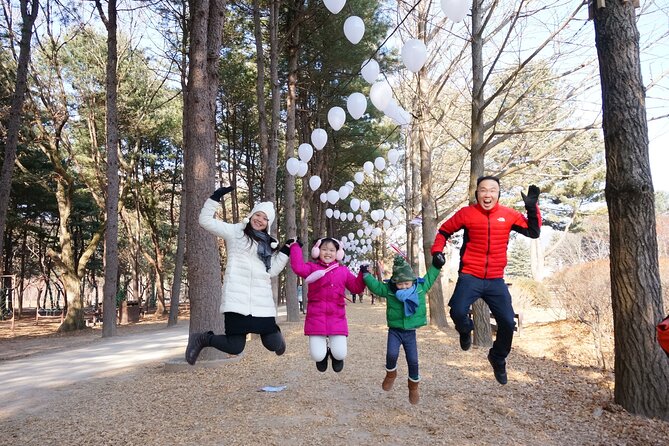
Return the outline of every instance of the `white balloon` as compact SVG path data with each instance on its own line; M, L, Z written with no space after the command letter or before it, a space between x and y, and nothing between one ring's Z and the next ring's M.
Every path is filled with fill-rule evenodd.
M370 214L371 219L375 222L379 220L378 213L377 215L377 210L372 210Z
M342 10L345 5L346 1L344 0L323 0L324 3L327 9L333 14L337 14Z
M331 190L327 192L327 199L329 203L334 204L339 200L339 196L338 192L334 190Z
M328 112L328 121L333 130L337 131L342 128L345 122L346 117L345 112L341 107L332 107Z
M388 160L391 164L395 164L399 159L400 154L398 150L393 148L391 148L388 152L387 154Z
M347 213L347 219L348 221L352 221L354 218L354 214L352 212L348 212L350 213Z
M327 193L324 192L320 194L320 200L323 204L324 203L327 201Z
M340 211L338 210L334 210L333 213L334 218L339 218L340 216Z
M373 232L371 235L371 239L374 240L376 240L377 236L378 237L376 233Z
M360 17L356 16L348 17L344 23L344 33L346 37L352 44L356 44L360 42L364 34L365 30L365 25L363 21Z
M287 159L286 164L286 168L289 174L293 176L297 174L300 167L300 162L297 158L291 157Z
M411 122L411 114L402 108L398 106L398 118L397 123L402 126L406 126L410 124Z
M463 20L466 15L468 10L471 3L466 0L441 0L441 6L442 10L446 16L450 19L455 22L459 22Z
M325 212L326 216L326 217L331 218L333 215L333 210L331 208L327 208Z
M303 161L299 161L299 165L297 175L300 177L304 177L306 174L308 169L308 165L307 163Z
M363 164L363 170L369 175L373 174L374 166L374 164L370 161L368 161Z
M343 185L345 186L341 186L338 191L340 199L346 199L350 193L350 191L347 186Z
M399 219L397 217L393 217L391 220L392 225L395 226L399 224Z
M373 229L373 234L377 236L381 235L382 233L382 232L381 228L377 228L379 227Z
M368 227L365 228L364 231L363 231L366 236L369 236L371 234L372 228L368 226Z
M372 243L372 241L369 237L366 241L367 245L371 245Z
M355 217L356 222L360 223L362 220L362 216L361 214L357 214Z
M311 141L314 147L318 150L322 150L326 143L328 138L327 133L323 128L317 128L312 131L311 136Z
M349 233L348 234L348 239L351 240L352 243L354 239L355 238L353 233L351 232Z
M361 75L368 83L373 84L378 77L380 73L380 69L379 65L377 61L373 59L370 59L363 63L361 70Z
M391 224L392 223L388 220L384 220L383 223L383 228L386 230L390 228Z
M377 215L379 215L379 220L383 219L384 217L384 210L382 209L378 209L377 211Z
M343 236L341 240L343 243L347 244L348 240L347 236Z
M351 191L352 192L354 188L354 183L351 181L347 181L345 184L348 186Z
M365 200L364 200L362 201L361 202L360 207L363 212L368 212L370 207L370 205L369 201Z
M375 166L377 170L382 171L385 169L386 165L385 159L382 157L377 157L374 162L374 166Z
M311 159L313 155L313 149L311 145L307 143L303 143L299 145L298 150L298 155L301 161L308 163Z
M359 209L360 205L360 200L356 198L352 198L350 202L350 206L352 210L352 211L356 212Z
M354 179L358 184L362 184L362 183L364 180L364 173L362 172L356 172L354 175Z
M423 66L427 58L427 49L424 43L418 39L409 39L404 44L401 51L402 60L406 67L412 72L417 73Z
M345 221L347 217L346 213L340 213L339 219L342 221Z
M385 210L385 218L387 219L391 219L394 215L393 211L389 209L387 210Z
M347 100L347 109L350 115L356 120L363 116L366 110L367 106L367 99L362 93L356 92L350 95Z
M358 237L363 237L361 236L365 233L364 232L362 229L358 229L356 233Z
M389 105L392 98L392 90L388 83L384 81L375 82L370 89L369 95L371 100L373 104L378 110L383 111Z
M369 224L367 221L366 221L364 221L362 225L363 225L364 229L365 228L370 225ZM368 205L367 207L369 207Z
M319 176L315 175L310 177L309 181L309 185L312 191L315 191L320 187L321 183L321 179Z

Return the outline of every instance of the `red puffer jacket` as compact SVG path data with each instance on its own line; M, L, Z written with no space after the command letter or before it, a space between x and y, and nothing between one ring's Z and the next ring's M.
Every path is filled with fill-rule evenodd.
M531 238L538 238L540 234L541 220L539 208L529 211L527 217L513 209L497 204L488 212L477 204L462 208L441 225L431 250L432 254L442 252L448 238L460 229L464 229L463 244L460 251L460 263L459 272L472 275L482 279L489 279L502 278L507 264L507 249L510 232L515 231Z

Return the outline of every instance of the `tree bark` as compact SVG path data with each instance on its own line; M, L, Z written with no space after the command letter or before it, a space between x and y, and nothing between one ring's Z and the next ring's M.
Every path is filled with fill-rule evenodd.
M184 154L184 182L186 225L186 259L191 309L189 332L194 333L206 331L223 332L223 318L219 311L221 299L221 282L220 259L216 238L204 230L197 222L201 207L213 190L214 184L216 139L215 126L216 93L218 86L218 63L220 55L222 29L226 2L222 0L197 1L191 0L189 4L190 16L190 38L188 83L185 97L184 122L187 129ZM204 360L219 357L212 349L205 349L200 356Z
M472 98L471 121L471 164L470 169L469 196L473 198L477 179L484 174L485 147L484 142L484 96L483 53L483 23L482 18L483 0L474 0L472 7L472 34L471 38L472 58ZM482 299L478 299L472 306L474 327L473 343L478 346L487 347L492 345L492 333L489 316L490 312L488 306Z
M21 36L15 88L10 109L2 170L0 174L0 258L2 258L3 248L5 239L4 235L10 198L11 185L16 157L21 120L27 85L28 66L30 61L31 41L34 23L38 14L39 6L38 0L32 0L28 10L28 0L21 0L20 5L22 20ZM10 268L9 263L5 267ZM9 274L9 270L4 273Z
M102 337L113 337L116 333L116 318L110 316L116 313L116 296L118 288L117 280L119 267L118 238L118 211L120 180L118 171L119 167L118 146L119 142L118 125L117 86L117 17L116 0L108 0L107 17L103 12L101 2L96 0L96 6L107 30L106 96L106 134L107 168L106 172L107 186L107 191L105 203L106 225L104 240L104 263L103 310L104 308Z
M427 101L423 81L427 74L427 70L424 65L417 75L417 87L418 117L414 123L418 126L417 139L418 150L420 159L420 182L422 217L422 242L426 271L432 263L431 248L437 229L436 211L432 191L432 152L429 146L425 129L427 123L425 119L428 115L427 110L422 109ZM442 285L440 280L436 280L428 294L430 324L443 329L448 326L445 310ZM418 38L422 40L426 39L425 30L428 17L429 4L421 7L419 11L418 30ZM417 275L419 270L415 269Z
M296 137L296 129L297 88L298 70L299 42L299 26L295 26L292 33L289 37L288 52L288 91L286 99L287 114L286 133L286 159L295 155ZM295 176L285 174L285 195L286 237L291 238L297 236L296 211L296 195ZM299 308L297 300L297 277L290 269L286 274L286 287L287 315L289 321L299 321ZM297 0L294 4L295 10L287 26L291 28L292 22L298 19L303 4L302 0Z
M669 420L669 362L655 339L655 325L664 316L662 300L655 221L654 191L650 171L648 148L648 132L645 105L645 92L641 77L639 49L639 36L633 3L620 0L609 0L604 8L596 8L594 17L595 37L600 69L606 162L606 184L605 193L609 214L612 299L615 345L615 401L632 413Z

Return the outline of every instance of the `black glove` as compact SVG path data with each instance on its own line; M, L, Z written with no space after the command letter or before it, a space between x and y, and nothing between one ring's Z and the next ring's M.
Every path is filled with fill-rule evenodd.
M369 266L364 264L359 267L359 272L363 274L368 274L369 272L368 267Z
M298 238L294 241L300 246L301 249L303 246L303 245L302 241Z
M225 186L217 189L210 197L213 200L219 202L224 195L234 190L236 188L233 186Z
M527 195L521 192L521 196L525 204L525 208L528 210L532 209L533 210L535 209L537 204L540 192L540 188L534 185L530 185L528 189Z
M280 252L286 254L286 255L290 255L290 247L295 241L296 240L292 238L287 240L286 240L282 247L280 248Z
M445 262L445 257L443 253L442 252L438 252L438 253L433 254L432 261L432 265L438 269L440 269L444 266Z

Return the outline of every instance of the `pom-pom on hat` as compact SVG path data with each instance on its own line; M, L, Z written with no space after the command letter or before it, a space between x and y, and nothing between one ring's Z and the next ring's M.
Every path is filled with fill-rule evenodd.
M272 202L258 202L253 208L246 218L242 219L244 224L248 224L252 215L258 212L263 212L266 216L268 220L268 225L266 231L269 235L271 226L275 218L275 211L274 206ZM275 249L278 245L278 242L275 241L271 243L271 247Z
M390 280L394 283L407 282L413 282L416 278L414 273L411 267L401 255L397 255L394 260L393 268L393 272Z

